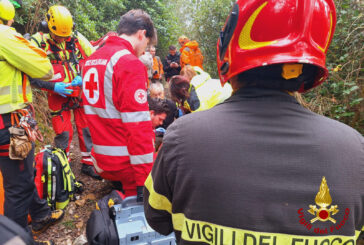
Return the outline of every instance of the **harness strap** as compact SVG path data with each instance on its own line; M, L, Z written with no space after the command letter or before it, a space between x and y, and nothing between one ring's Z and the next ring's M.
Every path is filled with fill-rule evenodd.
M54 111L50 112L51 116L53 116L62 115L60 114L64 111L72 110L78 108L80 108L81 107L77 98L74 98L68 97L67 103L66 101L62 106L61 110L57 111ZM70 106L70 102L72 101L75 104L72 106Z
M22 79L23 77L22 82L22 87L23 99L26 104L28 101L28 99L26 93L27 80L27 76L26 74L22 72L22 76L23 74Z
M19 123L19 119L17 113L11 113L11 124L12 126L17 125L19 125L20 121ZM16 120L16 125L15 123Z
M75 39L75 44L81 53L83 58L85 59L89 57L87 56L84 50L80 44L78 40L78 38Z

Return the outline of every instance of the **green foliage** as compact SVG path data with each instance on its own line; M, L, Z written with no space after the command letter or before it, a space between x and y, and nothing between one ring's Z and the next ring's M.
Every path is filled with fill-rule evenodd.
M347 0L336 1L337 15L337 23L334 37L327 54L327 64L330 74L327 82L305 95L305 99L309 102L310 108L332 118L339 120L351 126L364 133L364 76L363 72L364 48L364 8L359 2Z
M96 40L108 32L116 30L121 15L132 9L142 9L150 14L157 30L159 39L157 49L157 54L163 57L168 54L168 46L172 44L171 40L176 40L178 26L178 22L173 14L173 10L167 7L167 0L163 1L157 0L140 0L138 1L130 0L63 0L59 1L55 0L48 1L44 0L23 0L23 7L17 13L15 18L16 22L13 26L22 34L28 33L33 34L38 31L40 21L45 20L45 15L49 7L55 4L59 4L63 5L69 9L73 16L75 25L77 30L90 40Z
M222 28L234 2L234 0L177 0L170 3L169 7L175 10L174 13L180 24L178 31L179 31L173 40L176 44L179 36L183 34L190 38L192 40L196 40L199 44L199 46L204 57L204 69L213 77L218 77L216 62L216 46L220 31Z
M163 59L168 53L168 46L172 44L170 40L176 40L176 32L175 32L177 25L177 20L173 14L175 10L169 8L167 3L170 1L166 0L162 1L158 0L143 0L135 1L131 0L125 2L126 10L135 9L141 9L147 12L151 17L154 23L154 25L157 30L158 35L157 54Z
M91 1L87 0L68 0L56 1L34 0L24 0L22 9L17 12L15 28L22 33L29 33L33 34L37 31L39 27L38 25L40 21L45 19L45 15L49 7L56 4L62 5L68 8L73 16L76 29L86 36L90 40L96 40L109 31L115 31L121 14L125 9L124 2L117 0L95 0Z
M141 8L150 14L155 24L158 34L157 54L163 59L168 52L168 46L173 44L179 47L177 40L179 36L183 34L199 42L204 58L204 67L213 77L217 77L216 56L216 45L219 33L225 21L234 0L177 0L171 1L163 0L73 0L23 0L23 9L17 10L14 27L23 34L27 32L34 34L38 29L38 24L44 17L49 6L57 3L67 6L73 15L78 30L90 40L96 40L109 31L115 31L121 15L134 8ZM360 0L335 0L337 11L337 22L335 34L327 55L327 66L330 72L328 81L312 91L303 96L308 105L314 111L339 120L355 128L364 134L364 77L363 73L364 45L364 7Z
M197 32L193 36L199 42L202 52L204 56L204 69L213 77L218 77L217 70L216 62L217 46L217 42L220 32L224 25L227 17L232 7L234 1L228 0L204 0L206 1L201 1L198 7L196 15L195 15L192 27Z

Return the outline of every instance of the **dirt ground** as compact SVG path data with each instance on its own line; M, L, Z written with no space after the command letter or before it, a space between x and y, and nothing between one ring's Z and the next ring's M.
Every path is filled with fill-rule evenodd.
M76 134L70 148L71 156L71 167L75 176L78 181L82 181L84 184L84 192L80 195L76 195L76 201L70 202L65 211L65 215L62 221L51 227L45 232L37 237L40 240L46 240L51 239L58 245L78 245L87 244L86 235L86 227L87 221L91 213L95 208L95 202L107 194L111 192L112 188L111 184L107 181L103 180L102 181L96 180L81 173L81 162L80 164L81 157L78 145L77 135Z

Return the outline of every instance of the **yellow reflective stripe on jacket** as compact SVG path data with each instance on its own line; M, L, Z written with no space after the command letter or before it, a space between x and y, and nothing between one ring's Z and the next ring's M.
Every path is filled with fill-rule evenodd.
M359 232L357 231L355 235L351 236L334 235L328 236L312 236L294 235L278 233L274 233L260 232L233 228L219 225L207 222L194 220L184 217L182 232L181 236L183 240L195 242L200 242L217 245L229 244L236 245L242 244L247 245L257 245L261 244L270 245L279 245L283 244L288 245L354 245Z
M148 202L149 200L149 205L154 208L154 209L167 211L168 213L172 214L172 205L170 201L164 196L158 193L154 190L153 181L151 174L152 173L150 173L145 182L145 186L148 190L150 194L149 197Z
M293 235L277 233L260 232L229 227L202 221L189 219L182 213L172 213L172 205L168 198L160 194L155 191L152 177L150 173L145 183L145 187L149 190L149 196L148 203L154 209L166 211L172 215L173 228L176 230L181 232L181 238L184 240L194 242L199 242L214 245L223 245L227 244L236 245L242 244L247 245L257 245L261 244L270 245L279 245L283 244L288 245L355 245L355 242L361 232L356 230L355 235L351 236L334 235L330 236L313 236Z

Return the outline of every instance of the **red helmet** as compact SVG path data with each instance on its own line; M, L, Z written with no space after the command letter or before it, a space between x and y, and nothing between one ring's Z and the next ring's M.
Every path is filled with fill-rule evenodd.
M326 79L328 72L325 66L325 56L334 32L336 21L336 14L333 0L287 0L283 1L265 0L256 0L252 1L238 0L233 7L232 11L226 22L217 44L217 62L219 74L222 84L226 83L229 79L243 72L254 68L273 64L290 63L312 64L318 67L318 73L313 84L310 88L301 87L298 91L302 92L320 84Z

